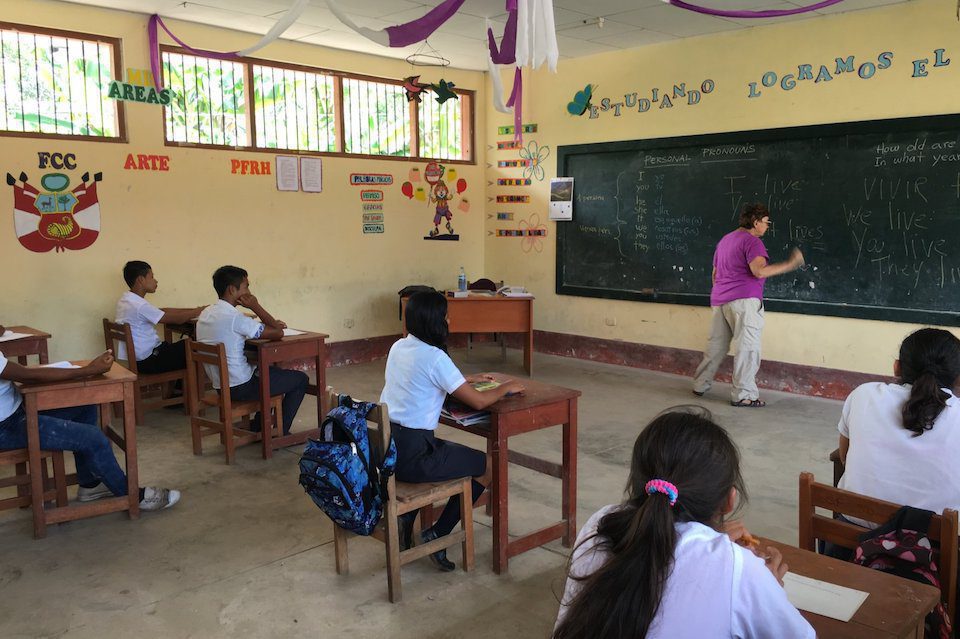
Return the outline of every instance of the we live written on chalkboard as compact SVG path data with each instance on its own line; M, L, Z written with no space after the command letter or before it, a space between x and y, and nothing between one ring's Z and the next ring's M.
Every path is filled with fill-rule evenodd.
M769 310L951 325L960 325L960 117L952 115L560 147L558 175L575 177L577 190L573 222L558 224L557 294L701 305L709 305L713 251L718 240L735 227L744 202L763 202L769 207L773 224L764 238L772 262L785 259L793 245L802 248L807 264L803 270L767 280L764 303Z

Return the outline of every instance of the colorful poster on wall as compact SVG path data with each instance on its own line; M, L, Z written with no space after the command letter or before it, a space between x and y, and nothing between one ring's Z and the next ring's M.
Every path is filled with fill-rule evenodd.
M459 235L454 231L452 206L463 213L469 212L470 202L462 195L467 188L467 181L463 178L458 178L456 168L448 168L438 162L432 161L425 166L422 173L426 187L413 186L420 178L420 169L412 169L409 174L410 180L401 184L401 191L407 198L426 202L433 212L433 227L423 239L428 240L436 240L459 241ZM459 204L453 201L459 197Z
M564 221L568 221L572 220L572 210L574 183L574 178L570 177L560 177L550 179L550 208L549 217L551 220Z
M70 178L64 173L49 173L40 178L40 190L32 185L25 173L21 173L18 180L8 173L6 177L8 185L12 186L14 191L14 220L15 232L20 243L28 250L39 253L52 251L81 250L95 243L100 231L100 210L97 192L97 183L102 180L102 173L96 173L91 181L87 172L82 175L80 183L70 191Z

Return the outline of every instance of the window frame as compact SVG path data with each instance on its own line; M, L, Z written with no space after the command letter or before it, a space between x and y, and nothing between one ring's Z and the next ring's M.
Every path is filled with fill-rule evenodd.
M411 149L416 151L416 155L402 156L350 153L343 152L345 133L343 95L343 79L349 78L363 81L403 86L402 80L341 71L319 67L251 57L242 57L233 60L244 65L244 90L246 94L248 107L246 115L249 137L247 146L235 146L169 141L166 135L164 106L160 114L161 129L165 146L170 147L224 150L282 155L296 155L412 162L425 162L436 161L448 164L473 165L477 164L475 143L476 127L476 90L454 88L453 92L469 99L469 113L462 119L469 131L465 131L462 138L468 159L444 159L420 156L419 105L415 100L408 103L411 133ZM279 148L263 148L256 146L260 133L256 128L253 97L253 65L270 67L332 76L334 83L335 133L335 145L338 151L309 151ZM182 47L160 44L160 54L167 53L197 55Z
M36 35L91 41L107 44L112 46L113 80L123 82L124 73L121 38L103 35L22 24L0 20L0 30L8 30ZM0 129L0 137L9 137L101 142L106 143L128 143L128 135L126 123L125 104L123 100L114 100L105 96L104 99L111 99L116 103L117 115L117 133L115 137L20 131L13 131Z

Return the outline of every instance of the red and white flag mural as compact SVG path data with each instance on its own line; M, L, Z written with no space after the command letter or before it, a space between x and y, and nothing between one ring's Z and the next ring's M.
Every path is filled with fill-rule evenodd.
M26 174L21 173L18 180L8 173L7 182L14 190L14 225L18 240L27 249L36 252L79 250L89 247L96 241L100 231L100 210L97 193L97 182L101 181L103 175L98 172L90 182L88 173L83 174L81 184L68 192L69 180L64 174L49 174L42 177L41 184L45 190L41 191L29 183Z

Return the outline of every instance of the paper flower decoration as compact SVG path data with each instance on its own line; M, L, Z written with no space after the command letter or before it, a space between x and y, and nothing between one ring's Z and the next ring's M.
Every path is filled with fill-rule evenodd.
M520 149L520 157L527 162L523 170L523 178L529 178L534 177L541 182L545 174L542 164L550 154L550 149L546 146L540 147L536 141L530 141L526 147Z
M541 253L543 249L543 239L546 235L546 226L541 222L538 214L536 212L530 216L529 221L525 219L520 220L520 225L523 235L521 245L522 251L529 254L534 249L537 253Z

